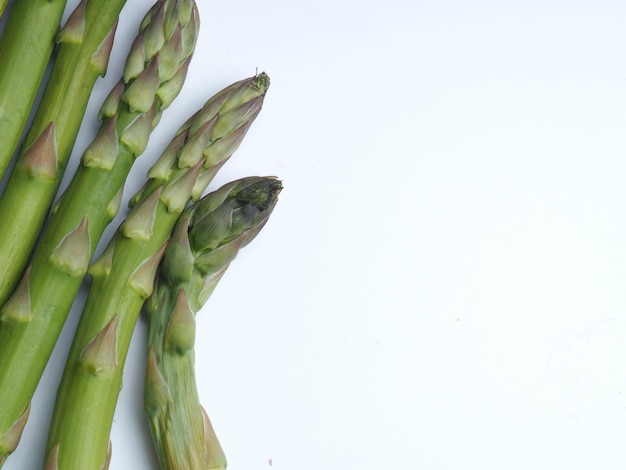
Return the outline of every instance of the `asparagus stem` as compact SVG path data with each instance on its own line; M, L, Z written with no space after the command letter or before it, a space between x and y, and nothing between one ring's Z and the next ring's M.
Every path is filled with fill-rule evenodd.
M191 0L159 0L146 16L128 59L124 79L115 87L103 105L101 112L103 120L101 130L83 155L82 162L67 189L54 209L48 225L18 287L0 311L0 442L0 456L9 454L15 449L2 445L2 438L28 405L64 324L96 246L105 228L117 213L121 200L124 181L136 157L145 149L151 131L162 109L169 105L182 86L198 31L197 9ZM30 152L25 159L33 175L45 175L49 168L46 159L39 158L41 151ZM38 147L48 148L54 130L50 127L37 142ZM167 65L160 69L161 61L168 61ZM145 93L151 83L151 96ZM137 56L143 65L139 71Z
M66 0L20 0L15 2L8 14L7 21L0 42L0 115L0 179L4 175L18 146L54 48L55 39L66 4ZM8 2L4 0L0 6L0 15Z
M57 396L48 442L47 454L56 453L56 469L100 470L109 437L115 407L121 386L122 372L133 329L144 301L152 292L155 272L173 227L189 200L200 196L217 170L235 150L260 109L269 80L264 74L237 83L217 94L183 126L150 172L150 181L132 200L133 208L101 256L90 268L92 283L72 345Z
M17 285L31 254L60 183L73 147L94 85L98 77L105 74L117 24L117 18L126 0L81 0L56 37L59 44L58 54L40 104L28 132L0 202L0 258L3 262L3 268L0 272L0 305L4 304ZM15 7L31 3L17 1Z
M209 469L226 469L226 460L218 440L199 402L194 369L195 315L203 305L240 249L251 241L266 223L276 203L282 184L273 178L247 178L230 184L190 206L180 218L165 253L153 293L145 305L149 323L149 348L144 393L144 405L162 470Z

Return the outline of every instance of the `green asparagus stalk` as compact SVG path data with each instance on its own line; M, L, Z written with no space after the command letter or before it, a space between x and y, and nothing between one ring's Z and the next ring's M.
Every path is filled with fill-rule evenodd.
M0 311L0 461L13 451L25 422L23 416L57 340L102 233L119 209L125 179L136 157L143 152L154 124L161 110L170 104L182 86L198 32L198 18L195 3L189 0L160 0L145 17L125 68L125 75L106 100L101 111L103 123L100 131L83 155L82 163L55 208L30 264L15 291ZM44 151L52 149L43 142L30 160L37 174L44 171L51 156Z
M260 110L270 80L263 74L232 85L209 100L179 131L161 157L150 170L148 183L132 200L132 210L100 257L89 267L92 283L75 335L58 392L47 447L47 469L100 470L106 453L114 412L121 385L123 368L134 326L144 301L152 292L155 273L173 227L189 201L199 198L217 171L236 149Z
M57 56L41 101L25 139L16 164L0 201L0 258L2 262L0 273L0 306L4 303L14 290L24 270L58 188L70 156L94 85L98 77L105 74L115 33L118 15L127 0L81 0L57 36L59 47ZM17 1L16 6L30 3Z
M38 92L55 45L55 39L66 4L66 0L17 0L8 13L7 23L0 39L0 143L0 179L4 175L17 148ZM0 11L6 7L7 1L3 0Z
M149 348L145 384L144 405L162 470L211 469L226 469L226 460L208 417L200 405L195 379L194 365L195 315L203 305L240 249L251 241L266 223L276 203L282 184L276 179L253 177L234 182L207 196L188 208L179 220L164 255L154 290L144 307L149 319Z

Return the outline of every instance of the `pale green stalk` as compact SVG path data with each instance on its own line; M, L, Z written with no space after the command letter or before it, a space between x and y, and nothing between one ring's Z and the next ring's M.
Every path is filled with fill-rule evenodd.
M162 470L184 470L189 469L208 470L226 469L226 459L208 417L200 405L195 378L194 364L195 316L205 302L240 249L251 241L266 223L273 209L282 186L278 179L255 177L232 182L189 207L180 218L164 256L154 291L145 306L149 322L149 348L145 384L144 405Z
M161 110L170 104L181 89L197 36L199 19L195 5L191 0L159 0L145 17L126 64L124 76L105 101L101 111L103 121L101 130L85 151L79 168L55 208L30 264L16 290L0 310L0 461L13 451L25 422L22 418L27 408L58 338L102 233L119 209L125 180L136 157L142 153ZM54 158L49 137L32 145L26 158L33 174L41 174ZM107 0L89 1L95 4Z
M93 87L98 77L105 74L116 29L118 16L127 0L81 0L57 36L58 50L45 90L4 191L0 199L0 258L2 265L0 272L0 307L5 302L14 290L22 275L59 186L82 122ZM18 0L12 8L22 8L22 3ZM0 88L3 71L3 64L0 68ZM0 126L0 135L6 129ZM25 5L32 2L24 0ZM7 149L3 144L0 149Z
M239 145L248 128L260 110L269 81L263 74L237 83L217 94L181 128L167 149L149 172L150 180L133 200L133 208L101 256L89 269L92 279L90 290L76 331L57 396L47 447L47 463L50 469L100 470L106 455L114 412L121 385L123 368L134 326L144 301L152 293L155 273L167 241L178 218L190 200L199 198L217 170Z
M66 0L16 0L7 15L7 22L0 38L0 143L0 180L5 173L17 148L42 82L55 45L55 39L66 4ZM7 1L3 0L0 6L0 11L6 7Z

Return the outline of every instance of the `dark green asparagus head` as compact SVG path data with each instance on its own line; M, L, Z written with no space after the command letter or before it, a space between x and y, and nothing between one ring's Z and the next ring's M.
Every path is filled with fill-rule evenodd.
M200 274L206 284L198 300L202 305L225 270L241 248L250 242L257 235L268 219L276 204L282 185L278 179L267 177L250 177L232 182L209 194L191 206L181 217L164 258L161 273L171 284L190 280L195 269Z
M246 243L251 240L249 231L253 231L268 218L275 205L277 198L282 186L279 180L268 178L253 178L241 179L233 185L227 185L204 198L201 203L194 208L189 231L192 249L197 253L207 254L211 252L217 248L245 235Z
M197 395L191 392L195 387L193 375L186 375L186 369L179 366L186 360L193 362L193 350L196 334L195 315L206 301L239 249L251 241L262 228L273 210L282 187L281 182L275 178L251 177L229 183L192 204L180 217L165 253L155 288L145 307L150 319L149 337L150 341L144 395L144 406L149 419L159 458L163 468L181 468L226 469L226 459L208 418L204 412L204 427L197 421L200 412ZM175 399L172 393L173 389L177 392Z

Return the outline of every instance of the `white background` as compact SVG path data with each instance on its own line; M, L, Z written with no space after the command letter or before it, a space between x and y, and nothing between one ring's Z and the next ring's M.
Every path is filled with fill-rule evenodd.
M473 470L625 469L626 465L626 27L626 9L620 1L450 1L395 0L383 2L345 0L237 2L199 0L202 36L182 95L165 114L145 154L138 161L126 190L126 199L141 185L146 171L182 122L213 94L230 83L264 70L273 78L264 109L241 147L211 186L253 174L280 176L285 187L273 216L259 237L240 254L198 318L197 367L200 392L233 470L376 470L380 469ZM146 330L143 319L136 329L114 425L112 469L157 469L141 404ZM10 470L39 469L56 387L84 296L82 292L36 395L21 445L4 468ZM97 84L67 177L97 129L95 114L105 94L119 78L128 47L151 0L131 0L123 12L108 75Z

